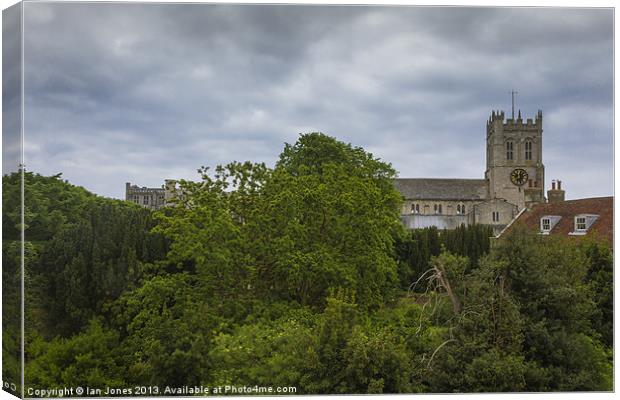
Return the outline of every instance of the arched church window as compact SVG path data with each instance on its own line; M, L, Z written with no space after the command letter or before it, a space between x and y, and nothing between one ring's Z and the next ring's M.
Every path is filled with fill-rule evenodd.
M461 213L464 214L466 213L465 205L463 203L461 206Z
M457 214L461 214L461 206L459 203L457 206Z
M532 142L530 141L526 141L525 144L525 159L528 160L532 160Z
M513 143L512 141L508 141L507 143L506 141L506 159L509 160L513 160Z
M438 213L441 214L442 214L442 206L440 203L438 206Z

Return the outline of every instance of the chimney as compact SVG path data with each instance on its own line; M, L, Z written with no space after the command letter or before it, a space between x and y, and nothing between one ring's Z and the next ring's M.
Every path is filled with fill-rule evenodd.
M557 189L556 186L556 180L552 180L552 187L551 189L547 191L547 196L549 204L550 203L557 203L565 201L565 191L561 189L561 181L557 179Z

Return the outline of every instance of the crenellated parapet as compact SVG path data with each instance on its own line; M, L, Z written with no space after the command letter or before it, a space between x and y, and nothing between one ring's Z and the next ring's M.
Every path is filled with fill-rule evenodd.
M523 120L520 109L516 118L505 118L505 114L504 111L498 110L493 110L486 124L487 132L487 136L505 131L523 131L542 132L542 110L538 110L534 119L530 118Z

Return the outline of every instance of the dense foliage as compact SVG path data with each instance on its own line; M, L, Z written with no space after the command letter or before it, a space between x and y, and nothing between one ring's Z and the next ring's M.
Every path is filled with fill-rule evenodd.
M473 269L477 267L479 258L489 252L491 238L493 234L492 227L485 225L476 225L468 226L462 225L452 230L445 229L439 230L434 227L404 231L396 239L395 248L401 288L405 289L412 288L412 283L419 279L431 266L431 257L439 255L443 250L457 255L466 256L468 260L468 268ZM424 290L424 286L414 285L417 290Z
M200 169L200 182L180 181L174 205L154 213L127 202L97 197L56 177L26 173L27 385L40 388L57 386L126 387L133 385L278 386L297 387L297 393L379 393L612 390L612 250L597 242L563 242L516 230L511 237L492 244L490 228L477 225L444 232L433 229L406 231L399 221L400 194L393 188L394 169L365 151L321 134L307 134L285 148L274 168L245 162ZM3 177L3 248L5 284L19 282L19 211L10 200L19 200L19 179L15 174ZM5 334L3 345L5 365L17 364L18 342ZM3 324L15 317L4 313Z

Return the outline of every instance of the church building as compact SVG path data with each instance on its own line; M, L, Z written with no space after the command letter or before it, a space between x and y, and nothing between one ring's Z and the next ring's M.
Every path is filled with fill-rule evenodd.
M520 110L518 116L506 119L503 111L493 111L486 125L486 170L483 179L448 179L400 178L395 180L395 186L405 199L401 213L402 220L406 227L411 229L435 226L440 229L445 228L452 229L464 224L487 224L492 226L495 233L501 232L517 215L520 211L537 203L545 202L544 193L544 166L542 160L542 111L538 110L535 119L522 120Z

